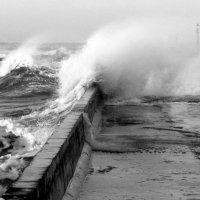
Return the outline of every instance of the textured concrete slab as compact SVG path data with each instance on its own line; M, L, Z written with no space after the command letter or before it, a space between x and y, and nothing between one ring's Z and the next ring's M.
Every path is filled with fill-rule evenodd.
M124 154L114 154L95 152L93 159L93 165L81 192L79 200L130 200L134 199L139 200L164 200L175 199L173 200L182 199L194 200L200 199L200 192L199 188L200 184L200 161L198 160L187 146L175 146L172 145L168 146L159 146L150 150L141 149L140 152Z

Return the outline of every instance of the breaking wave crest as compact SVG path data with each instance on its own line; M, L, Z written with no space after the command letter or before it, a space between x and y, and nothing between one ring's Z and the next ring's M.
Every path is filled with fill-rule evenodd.
M200 95L200 89L199 53L185 32L185 37L189 40L180 40L179 43L175 42L176 35L172 24L155 21L144 22L131 22L116 24L106 27L94 34L87 42L82 49L69 56L67 52L62 49L55 51L49 51L38 56L38 44L32 46L29 42L7 56L0 65L0 102L3 107L0 116L0 128L1 132L0 141L1 152L0 163L0 179L4 180L7 178L15 180L25 165L24 157L31 157L40 150L48 138L63 119L70 111L86 90L93 82L97 81L105 94L117 95L130 98L153 95L155 96ZM43 59L50 56L55 56L55 60L48 65L49 60L43 67L43 61L36 60L38 57ZM184 27L181 31L184 38Z

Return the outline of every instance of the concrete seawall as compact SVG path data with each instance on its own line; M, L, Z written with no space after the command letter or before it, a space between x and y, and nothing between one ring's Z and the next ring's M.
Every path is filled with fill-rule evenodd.
M63 196L70 180L73 176L77 163L82 151L85 139L84 129L83 124L83 118L82 113L84 112L88 113L90 120L92 120L96 109L99 103L99 93L98 88L95 87L88 89L81 99L77 103L73 109L68 116L67 116L59 127L57 131L54 132L42 149L34 158L29 165L24 171L20 177L8 190L4 195L3 198L8 200L15 199L46 200L60 200Z

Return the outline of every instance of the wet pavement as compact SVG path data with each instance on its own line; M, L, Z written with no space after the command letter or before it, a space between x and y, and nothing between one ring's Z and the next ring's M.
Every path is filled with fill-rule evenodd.
M127 105L118 105L110 104L103 107L102 114L102 129L100 134L96 135L96 141L97 151L93 152L93 159L91 169L83 186L79 200L150 200L167 200L171 199L196 200L200 199L200 140L199 127L200 118L197 112L199 105L189 105L180 103L170 104L160 104ZM183 106L188 106L184 109L183 110Z

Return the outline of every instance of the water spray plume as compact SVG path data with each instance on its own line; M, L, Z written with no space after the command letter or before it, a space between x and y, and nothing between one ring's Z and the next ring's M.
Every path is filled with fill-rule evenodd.
M24 156L34 155L44 144L60 121L59 120L63 113L67 114L81 97L87 88L94 82L98 82L104 93L114 95L118 95L122 98L129 97L136 97L146 95L198 95L200 92L200 72L199 68L200 58L196 51L196 45L191 35L185 27L181 26L180 30L182 37L177 40L177 33L171 21L153 20L132 20L121 23L116 23L105 27L98 31L90 37L82 49L68 58L60 63L57 63L59 83L58 94L55 98L50 99L45 105L43 109L36 110L18 119L12 118L0 119L0 126L5 128L6 135L11 133L21 139L25 148L15 159L11 157L5 165L0 165L0 172L6 170L8 166L14 162L13 169L18 168L17 164L18 162L20 167L23 163L20 159ZM22 45L19 49L9 54L0 67L0 76L4 76L17 67L23 66L30 68L34 66L34 56L41 41L35 41L31 40ZM37 124L31 124L30 127L23 124L26 119L35 122L37 118ZM36 77L39 78L39 72Z
M11 52L3 61L0 66L0 77L4 76L12 70L18 67L25 66L29 66L29 67L33 66L34 62L33 56L37 51L37 49L41 43L41 39L37 38L33 38L24 43L16 50Z
M80 84L84 85L92 80L98 81L98 74L101 78L100 84L105 93L112 93L129 96L154 95L169 95L194 94L194 87L192 91L186 90L181 86L182 82L180 77L184 70L188 70L190 67L188 63L197 56L195 46L193 43L193 38L189 37L190 34L184 26L178 30L182 32L182 39L179 39L179 45L176 41L177 34L173 27L176 26L169 21L157 20L152 20L144 21L131 21L123 23L113 24L102 29L94 34L87 42L82 51L71 57L63 63L60 73L61 86L60 91L61 96L68 94L71 89L76 85ZM192 77L187 76L188 83ZM199 73L199 69L195 68L196 72L194 73Z

